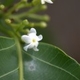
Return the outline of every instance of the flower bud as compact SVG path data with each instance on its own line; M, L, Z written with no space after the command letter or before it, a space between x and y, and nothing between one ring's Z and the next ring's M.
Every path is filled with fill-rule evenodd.
M11 20L9 19L5 19L6 23L10 24L11 22Z
M30 24L29 23L27 19L26 19L24 20L23 20L22 24L23 22L23 26L24 25Z
M1 11L2 10L6 7L2 4L0 6Z
M48 27L47 26L47 24L45 22L41 22L40 24L42 28Z

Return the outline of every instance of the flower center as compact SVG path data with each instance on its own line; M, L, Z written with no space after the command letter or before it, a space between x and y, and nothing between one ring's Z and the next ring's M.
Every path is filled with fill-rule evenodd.
M34 39L32 39L32 42L35 43L37 41Z

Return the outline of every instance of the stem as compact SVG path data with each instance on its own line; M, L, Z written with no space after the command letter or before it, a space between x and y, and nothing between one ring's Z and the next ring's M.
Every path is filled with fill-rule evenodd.
M16 4L11 8L10 8L6 14L6 16L8 16L19 6L22 2L20 0L20 2Z
M23 62L22 57L21 46L18 38L16 38L18 37L14 35L15 33L14 34L10 31L7 30L1 26L0 25L0 30L1 32L6 34L12 37L13 36L15 40L17 48L18 57L19 63L19 77L20 75L19 80L23 80Z
M31 3L27 3L23 5L22 5L17 8L18 10L24 8L30 7L34 5Z
M17 15L11 15L10 17L16 18L20 18L30 15L28 14L36 13L42 10L45 10L46 8L46 6L44 5L40 5L33 7L33 8L26 12L21 13Z
M15 37L16 44L17 46L17 50L19 63L19 80L23 80L24 79L23 74L23 61L22 57L21 46L19 41L17 37Z

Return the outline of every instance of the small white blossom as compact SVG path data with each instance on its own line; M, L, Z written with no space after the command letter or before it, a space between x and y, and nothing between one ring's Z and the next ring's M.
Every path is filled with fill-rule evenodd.
M31 28L28 34L29 35L22 35L21 40L22 38L22 42L23 41L27 44L24 46L24 50L27 51L27 50L32 48L34 51L39 51L39 49L37 48L39 44L39 40L40 42L43 38L43 36L41 35L37 36L36 33L37 33L35 29L33 28Z
M53 2L50 0L41 0L41 4L45 4L45 2L52 4Z

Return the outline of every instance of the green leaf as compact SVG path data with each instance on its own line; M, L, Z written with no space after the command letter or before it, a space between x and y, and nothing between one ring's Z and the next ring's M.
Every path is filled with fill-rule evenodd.
M22 51L23 56L24 76L24 80L80 80L80 64L76 61L67 55L61 50L57 47L44 43L40 43L39 48L38 46L39 50L40 51L36 52L32 50L31 49L26 52L23 50ZM0 37L0 80L19 80L19 71L18 62L19 62L18 60L17 49L14 39L2 37Z
M28 58L25 58L24 63L25 79L28 80L26 79L31 80L80 80L80 65L73 59L67 55L64 53L66 52L64 52L57 47L47 44L43 43L42 42L39 46L39 52L35 52L30 50L31 51L25 52L24 52Z
M18 80L18 65L16 52L15 43L13 39L2 37L0 37L0 80Z

